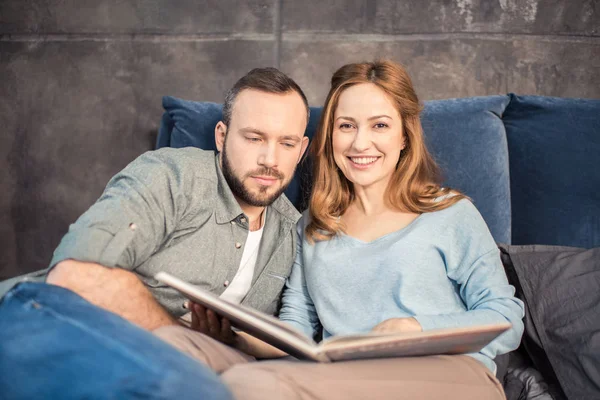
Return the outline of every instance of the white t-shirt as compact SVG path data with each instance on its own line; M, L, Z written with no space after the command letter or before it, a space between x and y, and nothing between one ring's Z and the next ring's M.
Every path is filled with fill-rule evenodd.
M250 289L253 277L259 249L259 247L263 232L264 224L258 231L250 231L246 240L239 268L236 274L220 297L228 301L236 303L240 303Z

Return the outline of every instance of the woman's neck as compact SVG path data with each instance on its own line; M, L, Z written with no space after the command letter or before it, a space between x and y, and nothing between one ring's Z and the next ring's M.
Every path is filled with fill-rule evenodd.
M372 216L380 214L390 210L385 198L385 188L380 185L375 185L368 187L359 187L355 186L354 190L355 198L351 205L357 211L367 216Z

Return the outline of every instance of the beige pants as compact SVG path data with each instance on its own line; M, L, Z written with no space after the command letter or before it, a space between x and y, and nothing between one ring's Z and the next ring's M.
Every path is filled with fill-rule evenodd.
M277 399L318 400L389 399L439 399L448 400L455 399L466 400L505 399L503 389L495 377L483 364L468 356L442 356L395 358L326 363L307 362L288 359L256 362L254 358L204 335L183 327L169 326L158 329L154 333L177 348L204 363L220 374L222 379L229 387L237 400L256 399L264 400Z

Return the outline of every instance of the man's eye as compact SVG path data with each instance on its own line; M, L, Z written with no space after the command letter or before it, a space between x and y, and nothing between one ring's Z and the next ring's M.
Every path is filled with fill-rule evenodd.
M260 141L260 138L254 137L247 137L246 139L251 142L256 142Z
M290 143L284 142L281 144L285 147L290 148L294 148L295 146L295 144L294 143Z

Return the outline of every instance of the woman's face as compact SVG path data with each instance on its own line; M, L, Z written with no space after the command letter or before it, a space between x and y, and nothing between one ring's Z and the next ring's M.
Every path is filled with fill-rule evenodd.
M392 101L383 90L371 83L365 83L352 86L344 90L340 95L337 107L334 113L334 119L332 139L334 158L337 165L347 178L355 186L367 188L377 184L386 187L397 165L401 151L405 145L401 118Z

